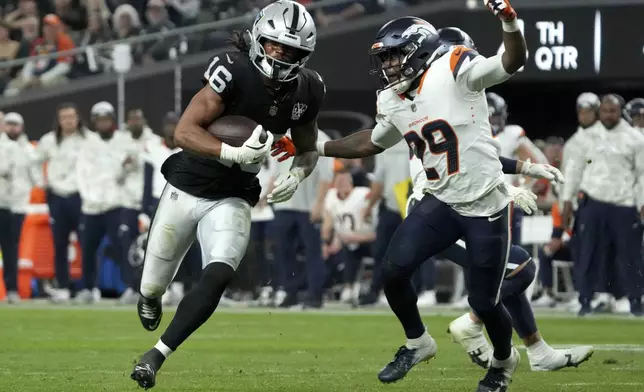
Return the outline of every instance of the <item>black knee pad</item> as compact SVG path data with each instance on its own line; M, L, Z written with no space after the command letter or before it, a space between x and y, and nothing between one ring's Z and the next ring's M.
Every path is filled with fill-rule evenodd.
M225 263L219 262L213 262L206 266L203 271L201 280L199 284L205 284L213 288L220 287L218 288L225 287L231 282L235 275L235 270L229 265Z
M521 294L527 290L527 289L533 281L536 275L536 266L533 260L529 260L524 266L516 275L504 280L501 292L501 297L506 298L512 296Z

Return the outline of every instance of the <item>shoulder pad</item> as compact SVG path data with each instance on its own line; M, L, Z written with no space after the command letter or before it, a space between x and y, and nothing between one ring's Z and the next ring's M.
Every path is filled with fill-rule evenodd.
M464 46L460 45L453 48L449 54L450 58L449 63L450 69L455 80L456 79L463 65L467 64L476 57L479 56L478 52L472 49L467 48Z

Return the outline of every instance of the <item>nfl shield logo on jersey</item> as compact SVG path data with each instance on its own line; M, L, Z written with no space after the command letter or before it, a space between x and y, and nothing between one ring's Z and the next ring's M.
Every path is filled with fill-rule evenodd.
M296 103L293 108L292 115L292 120L296 121L300 119L302 115L306 110L308 106L306 104L302 103Z

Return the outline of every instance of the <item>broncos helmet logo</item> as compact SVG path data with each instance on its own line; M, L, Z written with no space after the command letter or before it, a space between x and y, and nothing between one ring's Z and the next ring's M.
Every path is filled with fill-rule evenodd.
M429 24L413 24L404 31L401 38L409 38L416 42L419 46L426 39L430 36L438 34L435 28Z

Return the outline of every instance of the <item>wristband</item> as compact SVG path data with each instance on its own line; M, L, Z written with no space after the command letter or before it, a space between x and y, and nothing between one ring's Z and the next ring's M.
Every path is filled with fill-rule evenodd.
M509 21L503 21L502 24L503 31L510 33L520 31L520 27L516 17L513 20Z
M222 143L221 145L219 157L222 159L234 162L236 162L239 154L238 152L238 148L237 147L233 147L225 143Z
M317 146L316 144L318 154L321 156L326 156L324 152L325 148L325 143L327 143L323 141L321 142L317 142Z
M560 239L561 239L565 230L562 228L553 228L553 232L552 233L551 238Z
M299 167L295 167L290 170L289 173L291 175L298 179L298 182L301 182L306 176L303 168Z

